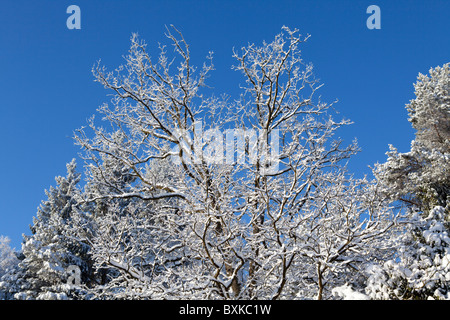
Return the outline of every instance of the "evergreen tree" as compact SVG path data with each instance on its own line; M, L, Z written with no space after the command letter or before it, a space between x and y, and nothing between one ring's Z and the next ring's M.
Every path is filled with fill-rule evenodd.
M419 299L423 300L430 299L450 299L450 239L449 234L450 224L445 217L445 211L443 207L435 207L426 218L418 214L413 217L411 222L406 227L405 232L401 234L399 241L400 245L395 259L384 262L381 266L373 265L368 269L369 277L366 289L366 293L373 299Z
M72 221L71 216L73 208L81 194L77 186L80 180L81 175L76 172L76 163L73 159L67 166L67 177L55 177L57 186L51 188L46 192L48 199L41 204L31 227L32 235L28 236L24 235L24 241L22 247L23 260L18 264L23 271L23 280L27 283L22 286L21 291L16 294L16 298L25 299L65 299L72 294L70 284L67 284L69 266L77 266L85 273L88 267L87 246L74 238L67 232Z
M0 300L8 299L10 298L9 291L9 286L11 278L17 272L19 260L17 256L18 254L9 246L10 239L4 236L0 236Z
M374 172L378 179L384 187L384 192L393 200L406 204L406 215L403 233L399 233L397 254L394 259L369 268L370 276L367 289L372 298L391 299L427 299L431 298L450 299L450 240L448 236L450 232L450 69L450 62L441 67L430 69L430 76L419 74L415 89L416 98L406 106L409 114L409 120L416 131L415 138L411 145L411 150L406 153L399 153L392 145L386 163L376 165Z
M10 244L10 240L9 238L4 236L0 236L0 278L5 274L7 270L15 266L18 262L17 256L16 255L13 249L10 247L9 242Z
M385 192L394 200L400 200L410 207L414 207L428 213L436 206L446 207L449 203L450 187L450 62L443 66L430 69L429 76L419 74L417 83L414 85L416 98L412 100L406 107L409 115L409 121L415 130L415 139L411 144L411 151L404 153L399 153L395 147L391 146L386 163L376 165L374 172L378 179L383 182L386 187Z

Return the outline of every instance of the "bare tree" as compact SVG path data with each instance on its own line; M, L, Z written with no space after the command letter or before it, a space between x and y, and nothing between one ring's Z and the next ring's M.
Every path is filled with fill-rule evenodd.
M257 46L253 44L234 52L237 63L233 68L242 73L246 83L239 98L234 102L204 95L205 81L213 67L211 54L200 70L191 65L190 50L181 33L175 28L167 29L166 35L174 49L175 58L168 58L166 46L159 45L160 54L155 61L148 52L146 44L133 34L125 64L111 73L99 64L93 69L96 79L114 94L110 105L104 104L99 109L110 128L96 126L93 117L89 123L93 138L82 128L74 135L77 142L85 151L90 185L109 186L86 195L85 203L103 200L136 200L124 209L120 205L110 206L91 227L94 231L89 237L98 266L112 268L121 274L111 286L121 287L120 295L161 298L273 299L286 298L311 298L300 288L313 285L316 298L323 299L325 291L342 282L332 280L341 274L358 271L358 266L367 260L367 253L380 248L377 241L392 225L390 211L378 197L372 184L349 177L342 163L358 150L356 143L344 147L341 140L332 140L338 127L350 124L348 120L334 121L331 116L332 106L315 97L320 85L313 75L312 66L301 61L300 47L308 37L303 37L295 30L284 27L272 42ZM117 183L112 172L123 172L129 178ZM105 158L116 164L117 170L107 169ZM238 152L235 158L233 153L236 145Z

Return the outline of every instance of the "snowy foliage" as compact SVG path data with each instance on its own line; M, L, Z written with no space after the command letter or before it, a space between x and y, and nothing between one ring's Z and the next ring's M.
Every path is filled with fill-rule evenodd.
M391 145L386 163L377 165L374 172L382 186L383 192L393 200L398 200L406 205L405 216L403 220L404 228L396 238L398 243L396 255L393 259L370 266L367 270L369 277L366 291L373 299L449 299L450 277L449 235L450 229L450 160L450 63L430 70L430 76L419 74L415 89L416 98L407 105L409 120L416 131L416 138L411 144L411 150L406 153L400 153Z
M284 28L273 42L257 46L253 44L234 52L237 63L233 68L243 74L246 84L239 99L233 103L205 95L205 79L213 68L212 57L198 70L191 65L189 47L177 29L168 30L167 36L173 46L176 58L167 58L167 47L160 45L160 56L153 60L147 50L147 45L134 35L126 64L112 73L98 65L92 70L98 81L113 92L112 106L105 104L98 110L108 122L109 131L90 121L93 138L83 129L78 130L76 142L86 150L89 189L97 192L85 193L85 203L95 203L83 230L91 247L96 268L108 269L110 280L101 287L92 289L94 296L114 298L202 298L225 299L329 298L334 285L344 284L338 279L349 278L360 285L362 266L380 250L381 237L394 225L392 212L373 189L373 183L351 179L341 162L357 151L356 143L346 147L332 138L339 127L349 124L348 120L334 121L330 113L330 105L315 98L315 93L320 87L312 72L312 66L303 62L300 56L300 46L306 40L295 30ZM196 146L189 132L197 133L195 124L200 120L205 125L204 130L226 130L234 127L261 132L267 144L273 130L280 130L279 171L269 174L264 169L274 161L261 151L261 145L246 147L246 157L250 156L250 148L258 148L257 156L250 161L229 163L208 162L208 141ZM96 213L99 201L107 202L102 213ZM192 151L197 152L198 162L193 158ZM119 183L117 177L130 177Z
M66 284L67 276L67 267L71 265L82 265L86 262L82 259L86 249L78 240L68 236L67 231L71 222L72 207L75 203L79 192L77 185L80 180L81 175L76 172L76 163L74 159L67 166L67 177L56 177L57 187L52 187L46 192L48 199L41 204L30 228L32 232L31 236L24 236L24 241L22 245L21 258L18 272L22 274L19 287L12 286L8 294L13 294L18 299L47 299L52 298L65 299L69 290ZM14 275L7 281L15 281Z
M419 74L417 83L414 85L416 98L412 100L406 107L409 115L409 120L416 131L416 137L411 144L411 151L404 153L399 153L395 147L391 146L386 163L377 165L374 172L379 180L384 182L387 192L392 198L420 208L428 212L435 206L446 206L449 202L448 197L450 190L450 62L443 66L430 69L430 76Z
M9 242L10 244L10 240L9 238L4 236L0 236L0 278L4 275L7 270L13 268L18 262L18 260L13 249L10 247Z
M12 296L9 295L9 288L10 284L7 279L12 275L17 272L18 266L19 261L16 255L17 253L10 247L9 242L10 244L10 239L4 236L0 236L0 299L8 299Z
M369 277L366 292L374 299L450 299L450 239L449 235L450 227L449 219L445 215L445 210L441 207L435 207L425 219L416 215L399 240L401 244L396 258L385 262L381 265L373 265L368 268Z
M392 151L388 164L377 166L377 180L357 179L347 172L345 161L359 150L355 142L347 146L335 137L339 128L350 124L350 120L335 120L332 105L316 96L321 86L313 74L312 64L305 63L299 53L308 37L301 36L297 30L283 29L271 43L251 44L233 52L237 64L232 68L243 75L244 83L241 93L232 103L228 97L218 98L209 92L206 81L213 68L212 53L200 69L191 65L190 48L177 28L167 29L168 46L159 44L159 55L153 59L146 43L133 34L125 63L112 73L98 63L93 69L95 79L112 94L111 102L97 109L103 120L99 125L92 116L87 127L76 130L75 141L82 148L86 181L82 188L74 160L67 165L67 177L57 177L57 186L47 192L48 200L42 203L31 227L32 235L24 236L20 262L13 270L7 272L0 283L8 299L366 299L409 298L413 294L421 297L448 298L448 225L445 223L445 209L438 207L430 211L430 218L423 218L420 215L406 222L402 216L400 220L390 201L406 194L413 200L418 188L412 184L406 190L403 185L424 173L426 167L413 171L416 176L400 181L394 175L410 165L404 156ZM435 163L447 161L446 149L435 149L418 139L414 158ZM220 140L236 127L248 135L243 141ZM227 162L219 154L238 144L238 155ZM421 106L411 103L411 118L420 126ZM80 269L79 283L72 286L68 270L74 266ZM436 93L449 92L444 80L435 84ZM430 180L448 179L447 167ZM433 106L449 105L445 98L439 98ZM448 69L439 69L438 74L448 74ZM278 153L268 153L268 145ZM253 139L251 132L257 133L258 139ZM173 58L167 48L173 48Z
M369 297L366 295L357 291L353 290L353 288L347 284L344 285L339 287L334 288L332 291L333 295L343 300L369 300Z

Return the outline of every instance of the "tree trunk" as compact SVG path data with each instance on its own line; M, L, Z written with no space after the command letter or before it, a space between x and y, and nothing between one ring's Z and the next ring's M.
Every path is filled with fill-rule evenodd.
M318 289L317 300L322 300L323 294L323 286L324 288L322 276L323 270L321 270L321 265L322 264L318 263L317 271L318 277Z

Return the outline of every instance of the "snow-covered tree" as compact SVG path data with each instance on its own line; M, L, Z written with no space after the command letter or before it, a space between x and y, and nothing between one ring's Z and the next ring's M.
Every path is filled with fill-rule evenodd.
M10 246L10 240L8 237L4 236L0 236L0 278L4 275L7 270L14 267L18 262L19 261L17 258L16 254L12 248Z
M93 298L108 299L123 299L152 297L143 279L156 276L160 268L159 264L165 265L162 261L171 260L170 256L164 254L162 242L171 241L167 231L168 226L157 217L165 217L169 213L173 214L173 210L167 213L168 208L172 208L174 200L168 199L152 202L144 201L137 197L115 197L110 195L120 192L131 193L136 189L133 185L134 179L133 175L128 175L122 163L104 154L103 161L95 166L88 166L88 182L85 189L82 210L77 210L73 217L78 222L74 225L82 228L73 228L73 232L78 233L77 237L90 245L90 254L93 260L97 276L100 280L97 285L89 286L89 292ZM145 174L147 179L162 182L166 181L172 174L170 170L172 163L166 160L162 163L154 161L148 166L148 170ZM110 178L108 187L98 178L106 176Z
M373 299L450 299L450 239L449 235L450 223L447 218L443 207L435 207L426 218L416 214L407 226L406 232L402 233L399 241L400 245L395 259L388 260L381 265L371 265L368 269L369 277L366 289L366 293Z
M17 257L18 253L15 252L10 246L10 239L5 236L0 236L0 300L8 299L12 296L9 294L10 290L9 285L13 282L10 281L10 277L17 273L19 260Z
M360 292L364 291L366 278L364 274L366 267L376 261L383 260L392 255L390 236L395 227L396 217L386 201L378 193L378 186L373 182L369 182L365 179L353 179L344 172L336 173L327 173L322 176L320 183L316 187L309 205L304 208L303 214L298 216L298 226L295 230L295 244L302 249L297 252L300 256L292 268L293 279L297 279L296 286L290 290L297 291L296 295L301 298L333 299L333 290L343 286L349 286Z
M71 222L72 207L76 204L80 192L77 186L80 180L81 175L76 172L76 163L73 159L67 166L67 173L66 177L59 176L55 178L57 186L51 188L46 192L48 199L41 204L31 227L32 235L28 236L24 235L24 241L22 247L23 258L19 265L22 270L24 283L15 295L16 299L67 299L67 295L70 291L70 284L67 283L69 266L78 266L81 270L86 271L88 267L87 260L87 246L76 239L67 235L67 227Z
M387 154L388 158L385 163L376 165L374 172L379 180L384 182L388 194L395 200L400 200L407 204L428 212L436 206L446 207L449 202L447 198L450 193L450 62L442 66L430 69L429 75L419 74L418 79L414 86L416 98L412 100L406 107L409 115L409 120L416 131L415 138L411 144L411 151L400 154L394 146L390 146L390 150Z
M397 254L392 260L369 267L370 276L367 289L372 298L391 299L408 299L449 298L450 269L449 242L448 234L450 229L450 63L429 70L429 76L419 74L417 83L414 85L416 97L406 106L409 114L409 120L416 131L415 138L411 144L411 150L406 153L400 153L391 145L386 163L376 165L374 172L383 187L383 192L393 200L406 204L405 227L398 237Z
M205 81L213 67L211 54L201 69L191 65L190 49L181 33L175 28L168 30L167 36L175 52L175 58L168 57L166 46L160 45L160 55L152 59L145 43L133 35L125 64L111 73L98 64L93 70L96 80L113 92L113 99L99 108L107 126L98 126L92 118L89 122L93 137L83 128L77 131L75 140L84 150L87 163L89 191L82 202L94 209L80 210L74 215L80 236L90 243L97 268L107 268L112 281L91 290L97 296L120 298L176 298L242 299L329 298L333 287L344 284L343 277L354 285L359 283L360 271L371 255L382 249L382 237L393 225L392 214L377 192L374 184L353 179L347 174L342 162L357 151L356 143L346 147L334 135L339 128L349 124L348 120L333 121L330 105L315 97L320 85L312 74L312 65L304 63L300 55L300 47L307 38L285 26L272 42L257 46L252 44L233 53L238 63L233 68L243 74L245 81L242 93L234 103L208 95ZM228 153L236 144L238 148L237 156Z

